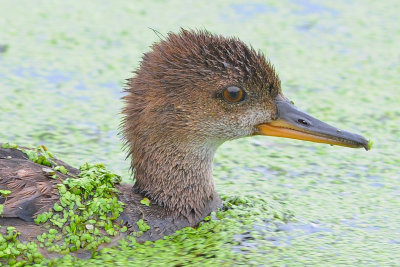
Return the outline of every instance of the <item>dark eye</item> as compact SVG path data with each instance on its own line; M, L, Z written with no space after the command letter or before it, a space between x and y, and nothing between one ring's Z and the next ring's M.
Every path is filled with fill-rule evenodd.
M235 86L230 86L223 91L223 96L225 100L232 103L236 103L241 101L243 100L245 96L245 92L241 89Z

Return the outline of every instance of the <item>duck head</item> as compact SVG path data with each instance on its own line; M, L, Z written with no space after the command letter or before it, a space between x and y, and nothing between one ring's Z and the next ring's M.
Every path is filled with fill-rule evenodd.
M363 147L368 149L368 141L362 136L339 130L297 109L282 93L280 80L273 67L262 54L235 38L227 38L204 31L193 31L181 30L178 34L170 33L165 39L153 45L150 52L145 54L135 76L128 80L127 94L124 98L126 104L124 109L123 134L132 159L132 168L135 172L135 191L148 197L156 204L164 207L171 212L193 218L201 218L219 205L219 199L214 190L214 183L212 177L212 164L214 153L219 146L226 141L254 135L277 136L351 147Z

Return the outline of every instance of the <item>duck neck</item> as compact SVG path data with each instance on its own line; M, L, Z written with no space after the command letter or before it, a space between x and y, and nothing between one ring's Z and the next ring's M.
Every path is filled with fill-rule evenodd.
M164 139L162 144L155 145L154 143L146 145L141 144L140 148L132 151L132 163L135 170L135 176L136 182L134 186L134 191L147 197L173 214L182 215L190 220L198 221L202 219L212 211L217 209L220 204L220 199L215 191L212 171L213 159L216 147L208 146L195 147L193 144L189 145L172 143Z

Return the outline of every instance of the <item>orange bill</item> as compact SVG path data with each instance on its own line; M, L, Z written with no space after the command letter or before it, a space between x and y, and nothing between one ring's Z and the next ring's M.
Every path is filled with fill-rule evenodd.
M273 136L288 138L327 144L356 148L364 147L367 151L370 149L368 140L360 135L345 131L339 129L321 121L305 113L298 109L289 101L280 99L275 101L277 107L278 115L277 119L267 123L258 125L258 134L262 135Z

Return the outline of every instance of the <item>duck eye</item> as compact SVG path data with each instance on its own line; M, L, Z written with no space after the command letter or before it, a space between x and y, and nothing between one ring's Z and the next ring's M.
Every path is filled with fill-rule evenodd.
M230 86L223 91L223 96L225 100L232 103L236 103L241 101L243 100L245 96L245 92L241 89L235 86Z

